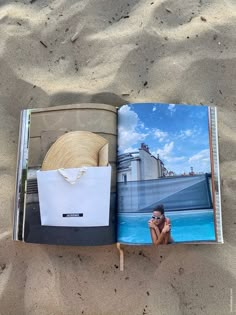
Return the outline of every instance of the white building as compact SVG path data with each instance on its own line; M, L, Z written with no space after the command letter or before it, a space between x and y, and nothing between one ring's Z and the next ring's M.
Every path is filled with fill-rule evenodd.
M167 172L166 167L165 169L164 164L159 158L159 156L156 157L151 154L148 146L142 143L138 151L123 154L118 156L117 175L117 181L119 182L134 181L155 179L166 176Z

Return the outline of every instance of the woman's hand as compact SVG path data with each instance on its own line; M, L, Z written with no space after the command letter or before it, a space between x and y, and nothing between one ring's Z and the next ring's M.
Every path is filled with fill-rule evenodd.
M154 230L156 226L153 220L152 219L148 221L148 224L149 228L154 228Z
M171 228L171 224L165 223L165 224L162 230L163 233L167 233L170 232Z

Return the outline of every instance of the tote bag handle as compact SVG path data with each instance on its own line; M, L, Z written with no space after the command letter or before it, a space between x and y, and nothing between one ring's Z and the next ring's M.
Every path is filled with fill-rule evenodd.
M72 180L72 179L69 178L65 172L65 170L63 169L59 169L57 170L60 175L69 183L72 185L76 184L82 176L86 173L87 169L88 168L82 167L84 168L80 168L78 171L76 178Z

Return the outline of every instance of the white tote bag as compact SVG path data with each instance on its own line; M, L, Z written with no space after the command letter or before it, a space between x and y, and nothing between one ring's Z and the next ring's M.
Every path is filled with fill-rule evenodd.
M41 223L42 225L53 226L87 227L104 226L109 226L110 195L111 177L111 166L105 167L91 167L64 169L45 171L37 171L38 192L39 196Z

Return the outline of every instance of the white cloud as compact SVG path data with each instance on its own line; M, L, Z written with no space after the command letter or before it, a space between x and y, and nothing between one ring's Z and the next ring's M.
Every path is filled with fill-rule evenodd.
M168 137L168 133L160 130L161 129L155 129L153 132L154 137L156 138L161 142Z
M188 137L192 135L193 133L193 131L189 129L188 129L184 131L185 135Z
M202 150L188 159L189 163L194 162L192 161L197 161L201 160L205 161L209 161L210 157L209 149L204 149L206 150Z
M145 126L143 122L139 122L139 127L143 129L145 129Z
M184 156L180 156L182 157L171 157L167 160L169 161L172 162L176 162L183 161L187 158Z
M128 105L123 105L119 111L119 120L118 124L119 140L119 152L128 152L128 150L133 151L135 150L133 146L137 146L137 142L139 144L145 139L148 134L149 133L142 133L138 131L138 127L144 128L144 125L140 120L138 116Z
M176 109L175 104L169 104L168 109L169 111L170 109L171 115L176 111Z
M173 157L166 161L165 166L168 170L169 171L174 171L177 175L190 172L190 167L187 162L187 157L182 156L180 157Z
M189 137L194 137L198 136L201 132L201 130L199 129L193 128L195 129L192 129L180 130L180 132L176 134L176 138L179 139L183 140Z
M209 154L210 154L208 149L202 150L195 154L190 157L184 156L174 156L173 147L170 145L165 147L157 152L158 153L160 154L160 160L161 158L164 162L167 169L173 171L177 174L183 174L184 172L188 174L191 170L192 166L195 173L209 173L211 172L210 165L210 159Z
M173 171L177 173L179 173L179 166L181 169L181 165L186 165L187 159L187 157L183 156L174 156L174 152L173 151L174 147L174 143L173 141L163 145L165 146L161 149L159 149L155 152L152 152L153 155L156 156L159 154L159 158L164 162L165 166L169 171Z
M135 150L132 147L138 143L140 143L146 138L147 134L135 132L135 131L126 130L122 128L119 128L119 150L121 150L123 152L127 151L129 147L131 150Z
M156 106L153 106L152 110L153 112L157 110Z
M160 159L164 159L168 160L168 159L170 156L172 149L173 151L174 146L174 142L173 141L164 145L163 149L159 149L156 151L156 155L159 154Z
M209 149L204 149L206 150L202 150L197 153L189 158L188 161L189 165L192 167L193 167L194 172L210 172L210 154Z
M193 135L194 131L190 129L186 129L188 130L181 130L179 136L181 139L184 139Z
M119 110L119 128L125 129L125 130L129 129L130 131L134 130L138 123L138 116L135 112L131 110L130 106L126 105L123 105Z

